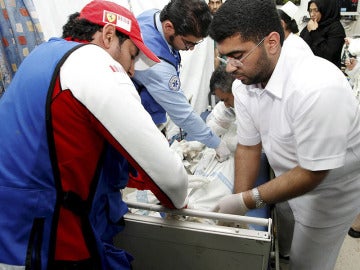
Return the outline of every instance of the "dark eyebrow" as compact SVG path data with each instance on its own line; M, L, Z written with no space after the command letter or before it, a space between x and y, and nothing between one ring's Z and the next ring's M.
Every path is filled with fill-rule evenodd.
M220 57L226 57L230 56L230 57L235 54L242 54L246 51L244 50L234 50L236 51L232 51L226 54L220 54Z

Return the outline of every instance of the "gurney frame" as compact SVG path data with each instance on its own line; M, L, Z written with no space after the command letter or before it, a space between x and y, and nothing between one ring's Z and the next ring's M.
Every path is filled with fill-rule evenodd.
M187 209L177 210L171 210L158 205L140 203L136 202L127 202L130 208L142 209L167 214L166 218L142 215L129 213L125 215L125 230L117 235L114 240L117 247L124 249L134 256L133 269L138 270L208 270L217 269L237 270L241 269L250 270L262 270L279 269L279 258L277 248L277 242L274 236L273 218L263 218L240 216ZM215 220L234 223L240 226L222 226L211 223L181 220L181 217L192 217L196 219ZM260 231L246 228L246 224L254 224L268 227L266 231Z

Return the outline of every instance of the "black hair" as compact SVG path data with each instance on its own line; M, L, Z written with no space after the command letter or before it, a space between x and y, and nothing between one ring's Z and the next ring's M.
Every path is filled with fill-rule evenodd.
M175 31L175 35L181 35L185 36L189 35L193 35L194 37L203 38L207 36L209 27L212 17L210 10L208 6L204 0L171 0L162 10L160 14L160 21L162 22L168 20L173 24Z
M215 94L215 90L218 89L225 93L232 93L232 84L235 79L230 73L226 72L226 67L223 65L219 65L214 71L211 76L210 81L210 92L211 94Z
M226 0L221 6L215 14L212 22L210 26L209 34L216 42L220 42L229 37L240 34L243 41L252 41L256 43L260 42L263 38L273 32L278 32L280 36L280 41L283 45L284 37L284 33L274 0Z
M286 30L290 30L290 32L294 33L298 33L299 31L298 26L295 19L291 19L283 10L279 9L278 8L278 12L281 20L283 20L285 24L285 28Z
M69 16L68 20L63 28L62 38L68 38L71 40L82 41L86 41L91 42L93 39L93 35L98 31L102 31L103 26L93 23L85 19L79 19L80 12L75 12ZM121 44L127 39L129 39L129 36L116 30L116 34L119 38Z

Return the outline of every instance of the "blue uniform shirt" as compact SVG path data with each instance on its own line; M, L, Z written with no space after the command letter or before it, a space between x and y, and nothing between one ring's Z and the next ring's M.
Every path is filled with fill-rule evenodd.
M173 122L187 133L187 140L195 140L203 143L210 148L216 148L220 143L220 138L211 131L198 114L194 112L193 107L189 103L184 93L181 89L181 85L178 72L178 65L177 67L167 61L164 61L162 55L157 56L163 61L145 70L137 70L135 73L134 80L144 86L145 86L151 96L167 113ZM148 29L143 27L141 18L139 21L145 44L151 48L154 46L149 43L154 41L153 37L154 31L150 32ZM156 26L154 24L153 28L158 30L155 32L165 40L165 39L158 13L154 12L155 13L147 13L147 16L155 16L155 20ZM171 46L166 43L171 54L173 52L174 56L178 55L178 52L174 50ZM143 14L138 17L144 16Z

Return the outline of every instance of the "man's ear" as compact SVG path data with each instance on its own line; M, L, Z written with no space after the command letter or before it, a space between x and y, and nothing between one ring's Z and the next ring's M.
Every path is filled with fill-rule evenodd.
M278 32L272 32L266 37L265 41L266 45L267 43L268 53L273 55L276 54L281 50L280 35Z
M175 30L173 25L171 21L170 20L166 20L161 24L163 25L163 29L164 33L166 36L170 36L175 34Z
M104 45L106 49L110 48L111 44L115 37L116 33L116 29L114 25L108 24L104 26L102 30L102 37Z

